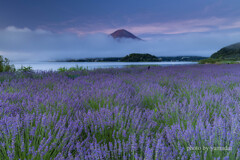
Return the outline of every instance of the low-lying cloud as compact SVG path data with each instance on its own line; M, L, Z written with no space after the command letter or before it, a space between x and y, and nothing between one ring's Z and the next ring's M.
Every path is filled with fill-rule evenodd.
M39 29L37 30L32 30L25 28L8 27L0 31L0 54L14 61L33 61L56 60L74 58L107 57L115 57L124 56L130 53L149 53L158 56L169 56L186 55L209 56L214 52L223 47L232 43L240 42L240 32L236 30L229 30L214 32L180 34L162 35L143 35L144 41L139 41L128 39L123 39L118 41L106 34L100 33L89 34L80 36L70 33L54 33L44 30Z

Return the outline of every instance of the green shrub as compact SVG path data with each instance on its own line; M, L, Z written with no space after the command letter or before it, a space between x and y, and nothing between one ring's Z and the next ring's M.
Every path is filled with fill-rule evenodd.
M18 71L23 72L32 72L33 71L31 66L25 67L26 66L21 66L20 70L19 68Z
M10 65L9 63L11 62L6 58L4 58L1 54L0 56L0 72L14 72L16 70L14 66L15 65Z
M229 59L227 60L221 59L207 58L209 59L204 59L199 61L199 64L238 64L240 63L236 60L238 59Z
M75 67L70 67L68 70L66 67L62 67L58 69L58 72L67 72L80 71L85 71L88 69L81 67L83 66L79 67L77 64Z
M208 58L209 59L204 59L199 61L199 64L217 64L215 63L222 61L218 59Z

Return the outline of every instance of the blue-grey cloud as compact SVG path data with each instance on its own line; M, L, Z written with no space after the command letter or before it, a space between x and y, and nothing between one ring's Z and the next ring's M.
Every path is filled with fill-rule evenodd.
M139 26L148 26L152 24L165 24L182 21L189 21L199 19L207 19L212 18L233 20L234 21L240 19L240 11L239 9L240 1L236 0L178 0L173 0L169 1L165 0L153 0L149 1L141 0L125 0L117 1L107 0L103 1L95 0L88 1L70 0L69 1L63 0L53 0L49 1L45 0L38 1L22 0L14 0L10 1L2 1L0 7L0 28L4 28L11 25L18 27L27 27L32 29L39 28L56 32L77 31L82 33L87 32L94 32L100 30L123 28L122 26L131 28Z
M31 30L27 28L22 29L14 27L8 27L5 29L0 31L0 54L1 54L7 57L11 60L27 60L25 61L34 60L54 60L70 58L108 57L113 57L124 56L130 53L136 52L139 53L150 53L159 56L193 55L208 56L222 47L240 41L240 31L236 30L229 30L213 32L199 33L176 34L168 35L157 35L153 38L148 40L147 35L140 37L146 40L144 41L137 41L129 39L124 39L120 41L116 41L108 35L99 33L78 36L74 34L66 33L62 34L49 32L44 30Z

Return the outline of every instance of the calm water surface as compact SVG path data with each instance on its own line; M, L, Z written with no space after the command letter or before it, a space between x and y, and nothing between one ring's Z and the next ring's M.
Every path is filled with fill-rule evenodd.
M197 64L197 62L13 62L10 64L14 64L17 70L18 69L22 67L20 66L24 66L26 67L31 66L33 70L44 70L46 71L51 70L55 71L59 68L61 67L65 67L68 68L77 66L89 69L104 68L120 68L133 65L156 65L163 66L182 65Z

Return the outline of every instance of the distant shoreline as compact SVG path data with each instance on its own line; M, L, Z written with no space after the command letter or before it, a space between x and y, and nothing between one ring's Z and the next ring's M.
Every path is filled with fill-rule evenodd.
M158 62L197 62L201 60L209 58L210 57L194 56L162 56L160 57L156 57L160 60ZM90 58L74 59L57 60L54 62L124 62L120 60L124 57L105 57L103 58ZM155 62L157 61L135 61L138 62ZM55 61L50 61L53 62Z
M136 66L134 65L141 66L141 65L148 66L156 65L161 66L167 66L186 65L194 65L198 63L196 62L191 62L187 61L183 62L184 61L174 62L55 62L57 61L51 62L13 62L12 60L11 64L13 64L18 70L22 66L28 67L28 66L32 67L33 70L52 70L54 71L62 67L70 68L71 67L76 67L76 66L90 69L103 68L121 68L127 66Z

